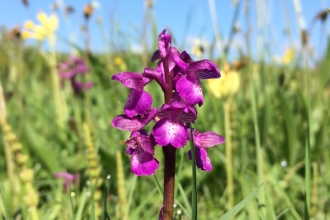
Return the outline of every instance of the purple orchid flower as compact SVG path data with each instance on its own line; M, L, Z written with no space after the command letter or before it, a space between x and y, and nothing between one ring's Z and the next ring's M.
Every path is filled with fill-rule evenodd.
M221 136L217 134L214 132L210 131L202 133L194 129L193 130L193 137L195 149L196 162L196 166L202 170L208 171L208 172L212 169L212 165L207 153L206 148L225 143L225 139ZM191 140L190 135L190 130L188 127L187 131L187 135L190 140ZM189 159L192 160L191 150L189 150L188 153Z
M66 79L70 79L72 88L76 96L82 90L89 89L93 86L92 82L83 83L76 80L76 76L79 75L83 75L91 69L85 65L83 60L80 58L73 56L75 55L70 55L68 60L65 62L58 65L59 75L62 80Z
M142 116L143 115L149 110L152 104L152 96L148 93L144 91L143 92L143 87L151 81L149 79L144 77L140 74L132 72L121 72L123 73L118 73L112 76L112 80L116 80L120 82L126 87L131 89L127 100L124 109L125 114L129 117L132 117L138 114Z
M80 175L78 174L71 174L67 172L63 171L65 172L61 172L55 173L54 172L53 177L58 178L62 178L64 180L63 185L64 192L67 192L69 189L71 183L78 179L79 179Z
M133 72L123 72L115 74L111 79L119 82L124 86L130 89L130 92L124 108L124 114L119 115L114 118L111 123L114 128L130 131L132 132L131 137L126 141L127 147L126 151L131 157L131 168L133 173L137 175L153 175L158 167L158 162L154 157L154 147L157 143L165 149L170 148L181 148L185 146L190 137L187 133L187 127L197 119L197 112L194 105L198 104L200 107L204 101L201 85L201 79L220 78L220 73L217 67L212 61L208 60L194 61L186 51L180 52L174 47L172 47L171 36L164 30L158 35L158 50L153 53L151 61L159 60L155 69L146 67L141 74ZM212 166L206 151L206 148L219 144L224 143L224 139L219 135L213 132L200 133L194 129L194 139L196 151L197 167L206 171L210 171ZM152 107L153 101L152 95L143 90L153 79L157 82L165 94L169 94L169 88L173 86L172 95L160 109L156 107ZM150 136L143 129L152 121L156 122L152 129ZM187 153L191 158L191 152ZM168 82L169 78L172 82Z
M131 155L130 164L131 162L131 168L132 172L138 176L142 176L153 175L157 169L159 165L158 160L154 158L154 147L156 144L152 136L148 136L147 132L145 130L141 130L137 132L132 132L131 136L126 142L127 148L126 150L127 154Z

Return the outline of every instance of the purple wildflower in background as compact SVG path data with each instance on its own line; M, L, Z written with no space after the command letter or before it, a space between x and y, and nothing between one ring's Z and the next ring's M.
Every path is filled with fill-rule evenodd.
M74 92L75 96L76 95L82 90L92 88L93 84L94 83L90 82L85 83L77 81L76 77L79 75L83 75L91 69L89 67L85 65L84 60L73 55L70 55L68 60L65 62L58 65L58 67L59 75L62 80L69 79L70 79L72 88Z
M126 152L131 156L131 162L132 172L138 176L154 174L158 166L158 162L154 157L154 146L157 144L165 148L169 147L180 148L184 147L191 138L187 133L187 129L197 118L197 112L194 105L202 106L204 99L201 86L201 79L220 78L220 73L217 67L212 61L208 60L195 61L191 59L189 54L185 51L181 53L171 45L171 35L164 30L160 33L158 43L159 49L153 53L152 61L159 60L156 69L146 68L142 73L126 72L116 73L111 79L118 81L131 90L124 108L124 114L115 117L112 122L112 126L118 129L132 131L131 137L126 142L127 148ZM203 133L194 130L193 135L196 152L196 166L202 170L209 171L212 169L211 163L206 151L206 148L224 143L223 137L211 131ZM153 99L152 95L144 91L144 87L153 80L156 81L164 92L168 90L172 86L173 90L171 99L169 103L164 103L160 110L156 107L152 108ZM164 62L167 62L168 69L172 85L166 84L166 72L164 68ZM152 129L150 136L143 128L152 121L156 122ZM189 150L188 156L191 160L191 154Z
M69 190L70 186L71 183L80 178L80 175L78 174L71 174L67 172L57 172L59 173L54 173L53 176L55 178L60 178L64 180L63 185L64 192L67 192Z

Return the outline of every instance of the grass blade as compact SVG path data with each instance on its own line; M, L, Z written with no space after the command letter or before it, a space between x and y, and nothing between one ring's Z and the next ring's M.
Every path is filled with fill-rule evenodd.
M232 209L226 213L220 218L217 220L228 220L230 219L238 213L246 204L248 202L251 200L263 185L262 183L260 186L251 193L244 199L239 203Z
M308 69L308 63L307 65L306 70L307 74L307 118L308 122L306 134L305 156L305 206L304 219L309 219L310 213L310 206L311 186L311 157L310 136L310 112L311 106L310 85L310 77Z
M196 159L194 143L193 134L193 129L190 123L190 128L191 146L192 164L192 183L193 187L192 192L192 220L197 220L197 200L198 200L197 196L197 192L196 175Z
M8 209L6 205L6 203L4 197L2 185L0 185L0 190L1 198L3 202L4 209L5 213L4 211L5 214L4 219L6 220L9 219L7 220L11 219L9 218Z

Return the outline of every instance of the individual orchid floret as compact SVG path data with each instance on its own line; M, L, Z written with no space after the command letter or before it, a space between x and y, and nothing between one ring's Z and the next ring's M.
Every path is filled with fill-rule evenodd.
M201 84L200 79L220 78L220 73L216 65L212 61L208 60L202 60L196 62L190 63L188 67L186 72L186 76L181 76L181 78L177 80L175 87L180 96L185 99L188 105L193 105L198 104L200 107L204 102L204 98L202 92Z
M126 87L131 88L128 98L125 105L124 110L125 114L129 117L132 117L138 114L142 116L143 115L149 110L150 110L153 100L151 95L143 90L143 88L146 84L150 82L150 80L149 79L144 77L140 74L131 72L121 72L123 73L118 73L113 76L112 79L120 82Z
M54 172L53 177L58 178L60 178L64 180L63 185L64 192L67 192L69 190L70 186L70 184L76 180L77 179L79 179L80 175L78 174L71 174L67 172L57 172L59 173L55 173Z
M182 102L176 100L172 100L170 104L164 104L160 110L158 115L161 119L156 123L152 130L152 134L155 138L156 142L161 146L166 146L170 143L173 147L180 148L186 144L187 138L185 130L184 123L188 123L192 122L196 119L197 115L196 110L188 106Z
M225 143L225 141L223 137L219 135L214 132L210 131L202 133L194 129L193 130L193 137L195 149L196 161L196 166L202 170L209 171L212 169L212 165L207 153L206 148ZM190 151L189 149L188 154L190 160L192 159L191 150ZM187 129L187 136L188 136L190 140L190 131L191 130Z
M121 130L125 130L133 132L133 131L137 131L145 127L156 115L158 110L157 107L155 107L149 112L145 115L143 117L139 115L132 117L130 117L124 114L116 116L112 121L111 123L113 127Z
M151 61L153 62L159 59L161 59L158 64L157 66L164 72L163 67L163 63L162 58L167 58L168 60L168 64L170 73L177 65L184 73L188 66L185 62L181 60L179 51L174 47L171 47L171 36L170 34L166 34L166 29L159 34L158 39L158 50L153 53Z
M83 60L73 55L70 55L69 59L65 62L58 65L59 75L62 80L67 79L69 79L73 90L76 95L82 90L86 89L90 89L93 85L93 83L91 82L83 83L76 80L76 76L78 75L82 75L89 71L91 69L87 66L86 66Z
M132 132L131 136L126 142L127 148L126 150L127 154L132 155L130 160L132 172L138 176L144 176L153 175L157 169L159 165L158 160L154 158L154 148L156 144L152 136L148 136L145 130L138 131Z

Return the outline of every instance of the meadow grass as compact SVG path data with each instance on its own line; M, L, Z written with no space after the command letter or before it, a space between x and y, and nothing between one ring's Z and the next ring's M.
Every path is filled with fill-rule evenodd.
M328 41L326 53L315 66L305 65L306 61L297 59L287 64L278 64L274 62L255 61L248 55L240 58L246 65L238 70L240 81L239 89L229 100L215 98L207 88L206 83L202 84L205 101L203 108L198 109L198 118L193 127L201 131L211 130L230 138L229 146L221 145L208 149L213 168L211 172L198 171L193 174L187 154L188 148L180 149L177 153L175 196L175 219L191 219L192 214L198 210L198 219L231 219L235 213L235 219L329 219L330 153L329 69L330 45ZM104 219L156 219L162 206L163 191L159 183L163 182L163 161L161 147L156 147L155 154L160 161L160 167L154 176L138 177L131 173L129 157L126 153L124 141L128 138L127 133L114 129L109 122L122 111L129 90L110 80L113 74L122 71L142 72L144 63L155 66L148 61L152 54L148 51L143 54L137 54L130 51L115 51L99 54L86 54L83 49L75 48L91 68L90 72L81 80L94 82L94 87L75 97L68 82L64 82L56 103L53 98L51 72L54 71L38 48L24 46L20 38L16 42L2 38L0 49L0 80L3 93L0 98L2 119L7 121L23 147L22 152L30 157L26 165L34 171L33 185L39 196L37 211L40 219L96 219L100 216ZM19 168L6 159L8 153L7 144L4 137L0 149L3 156L0 162L0 212L3 219L33 219L26 204L24 184L19 180ZM87 140L93 143L102 172L98 176L105 183L100 186L86 183L92 182L91 169L85 150ZM68 191L63 190L62 181L53 178L53 174L62 171L81 174L79 180L72 182ZM160 106L163 98L162 91L152 82L145 90L155 95L154 106ZM62 101L64 125L58 122L58 113L55 108ZM223 57L215 60L221 71L226 61ZM56 52L57 61L65 61L67 54ZM95 200L102 205L100 215L96 215ZM102 191L102 198L95 199L94 191ZM125 65L114 64L114 58L120 58ZM194 184L197 190L198 200L197 210L191 201L197 201ZM84 123L90 130L88 137L84 132ZM219 33L215 33L216 38L221 40ZM157 31L153 31L154 43ZM196 175L196 182L191 180Z

